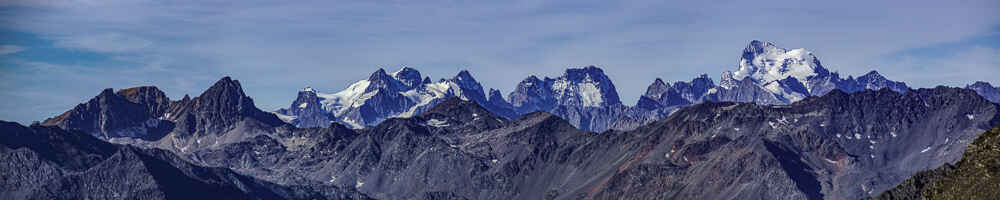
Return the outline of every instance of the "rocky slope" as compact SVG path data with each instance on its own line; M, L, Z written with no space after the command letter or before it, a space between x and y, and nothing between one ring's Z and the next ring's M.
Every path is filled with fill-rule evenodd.
M894 188L883 193L872 199L994 199L1000 195L1000 149L1000 127L996 127L980 135L970 144L963 154L963 158L955 165L947 164L936 169L918 173Z
M58 128L38 126L26 127L10 122L0 122L0 161L0 178L0 198L5 199L368 199L368 197L354 190L325 185L297 186L282 186L235 173L229 169L205 167L193 165L167 151L109 144L82 132L70 132Z

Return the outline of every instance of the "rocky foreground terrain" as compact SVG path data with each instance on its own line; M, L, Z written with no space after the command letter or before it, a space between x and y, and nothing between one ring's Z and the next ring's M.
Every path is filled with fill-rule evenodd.
M236 173L231 169L193 165L168 151L158 149L145 149L132 146L111 144L81 132L67 131L53 127L35 126L26 127L12 122L0 122L0 161L0 199L323 199L370 199L365 195L350 188L343 189L328 185L279 185Z
M947 164L936 169L918 173L898 186L870 199L983 199L993 199L1000 198L1000 127L996 127L984 133L971 143L963 154L963 158L955 165Z

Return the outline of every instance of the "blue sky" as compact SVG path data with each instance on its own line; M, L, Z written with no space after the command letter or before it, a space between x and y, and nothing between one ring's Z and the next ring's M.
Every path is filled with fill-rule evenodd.
M741 50L751 39L767 40L786 48L805 48L813 51L828 69L857 76L874 69L891 79L903 81L915 87L962 86L978 79L1000 84L1000 1L846 1L824 2L778 1L713 1L693 2L627 1L379 1L228 1L6 0L0 2L0 99L0 119L28 123L54 116L98 94L104 88L122 88L155 84L175 100L186 94L197 95L222 76L231 76L241 81L246 91L262 109L271 110L288 106L299 89L309 85L323 92L336 91L382 67L392 71L404 65L416 68L433 79L452 77L461 69L468 69L485 87L501 89L506 95L520 80L530 75L557 76L566 68L593 65L602 67L615 83L624 102L631 105L656 77L669 81L689 80L704 72L717 81L720 72L736 69Z

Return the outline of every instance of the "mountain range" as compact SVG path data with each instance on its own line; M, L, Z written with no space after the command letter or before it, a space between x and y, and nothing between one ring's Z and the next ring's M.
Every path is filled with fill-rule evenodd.
M237 80L224 76L199 96L172 100L155 86L103 90L94 98L31 127L7 122L0 123L3 188L0 197L15 199L88 199L119 198L166 199L228 197L244 199L792 199L858 199L883 193L919 172L956 164L973 139L1000 124L1000 106L994 98L998 89L982 81L962 88L944 87L913 89L872 72L859 77L844 78L824 68L810 52L801 49L785 50L766 42L752 41L744 51L738 72L724 72L718 85L706 74L689 81L668 83L656 78L634 106L623 105L611 80L599 67L571 68L557 78L528 76L505 99L497 89L484 90L468 70L435 82L409 67L389 74L383 69L337 93L322 93L310 88L303 89L289 108L268 112L258 109Z
M811 96L820 96L835 89L850 93L865 90L877 90L885 88L898 92L906 92L910 89L905 83L889 80L874 70L856 78L850 76L843 78L837 73L825 68L814 54L804 49L783 49L769 42L753 40L745 47L740 57L737 72L725 71L717 84L705 73L688 82L680 81L669 84L657 77L633 106L626 105L621 102L616 87L602 69L594 66L567 69L561 76L555 78L531 76L524 79L504 98L499 90L490 89L488 94L468 71L461 71L455 77L432 82L430 77L423 77L416 69L405 67L391 74L380 69L364 80L359 81L336 93L322 93L308 87L298 92L298 96L289 107L274 112L283 120L298 127L327 127L331 123L339 123L355 128L375 125L389 118L413 116L450 97L455 97L476 102L490 111L508 119L512 119L536 111L545 111L565 119L578 128L601 133L607 129L627 130L665 117L680 107L705 102L754 102L760 104L789 104ZM978 82L967 87L995 102L1000 101L1000 90L985 82Z
M143 87L147 92L134 88L105 92L61 116L31 127L29 131L4 131L9 142L4 155L10 162L53 166L46 168L10 166L37 175L24 180L62 180L57 188L95 185L89 180L65 178L72 168L93 172L104 170L98 166L118 154L154 155L144 166L168 164L169 177L189 177L185 183L210 183L234 194L293 199L317 198L434 199L593 199L628 198L733 199L753 198L776 199L850 199L866 197L891 188L917 172L956 162L969 142L985 130L1000 124L1000 105L987 100L972 90L946 87L911 90L901 93L889 89L859 91L851 94L836 89L821 96L810 96L790 104L775 105L709 101L681 108L665 118L625 131L615 130L598 133L577 129L570 121L543 111L536 111L511 119L495 114L478 102L452 96L411 117L386 119L377 125L355 129L333 122L327 127L301 128L280 121L276 115L256 109L237 82L225 76L198 97L172 101L149 101L160 94L154 87ZM23 145L13 141L36 141L41 132L45 138L76 137L97 144L71 148ZM61 162L79 163L84 161L55 161L19 156L23 154L73 155L90 147L87 151L104 156L70 156L91 163L73 168ZM92 130L109 130L113 133L139 129L129 125L134 116L118 117L134 111L157 122L137 125L157 132L112 134ZM34 186L23 186L1 195L15 197L47 197ZM127 183L135 177L164 176L157 170L130 172L133 176L115 177L115 181ZM171 197L171 181L161 181L157 195ZM63 193L70 198L83 198L92 193ZM20 130L26 127L10 124L7 129ZM109 190L98 190L92 195L107 195ZM161 112L144 111L157 107L167 108ZM43 187L54 187L51 182L42 182ZM39 144L59 144L43 140Z

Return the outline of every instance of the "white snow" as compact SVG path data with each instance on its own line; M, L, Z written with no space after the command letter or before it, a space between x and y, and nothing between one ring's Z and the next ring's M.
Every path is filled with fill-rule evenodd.
M446 127L451 125L447 123L447 121L435 119L431 119L427 121L427 125L433 126L436 127Z
M836 136L837 138L841 138L841 134L837 133L839 134L836 134Z
M970 120L974 120L975 116L971 114L967 114L966 117Z
M600 91L596 84L592 82L586 82L579 85L580 90L580 94L581 100L584 106L589 107L599 107L603 102L603 96Z
M839 162L831 160L827 158L824 158L825 161L832 164L836 164Z
M860 139L862 139L862 136L860 134L856 133L854 134L855 138Z
M498 160L496 159L492 159L491 162L494 163L498 163Z
M735 131L740 131L740 128L734 128Z
M929 151L931 148L931 147L927 147L920 152L922 153Z
M303 109L307 107L308 105L309 104L305 102L301 104L298 106L298 107Z
M316 92L315 91L314 89L310 87L306 87L305 89L304 87L302 91L312 92Z
M810 52L802 48L789 50L777 47L772 44L768 43L763 46L765 51L760 55L757 55L751 60L740 59L740 69L733 74L734 79L740 80L748 76L762 83L768 83L789 77L793 77L797 79L802 83L807 84L807 77L817 75L816 70L819 66L814 64L815 56ZM808 84L806 88L810 88Z
M718 89L716 88L711 88L705 93L708 94L714 94L718 92Z
M605 100L597 81L593 80L588 73L584 79L579 82L569 80L564 76L554 81L552 85L552 89L556 98L562 100L567 100L574 99L578 100L581 105L585 107L600 107L604 100Z
M317 96L321 98L321 103L324 109L332 113L336 116L340 116L344 112L353 107L359 107L363 105L365 100L377 94L377 91L373 91L365 94L365 91L371 83L367 80L362 80L352 84L344 90L333 94L317 93Z
M785 87L781 87L783 85L776 81L765 84L763 88L774 94L783 97L787 99L792 102L798 101L803 99L808 95L796 92L795 92Z
M361 188L365 183L360 180L357 180L355 186L356 189Z
M894 132L890 132L890 134L893 138L897 137L897 134Z
M274 114L281 120L285 122L289 123L294 120L297 119L297 116L286 115L275 112L271 112Z
M353 128L362 128L365 126L357 122L352 119L344 117L342 121Z

